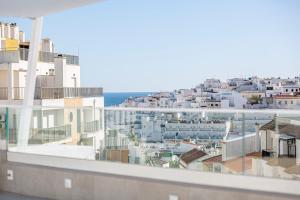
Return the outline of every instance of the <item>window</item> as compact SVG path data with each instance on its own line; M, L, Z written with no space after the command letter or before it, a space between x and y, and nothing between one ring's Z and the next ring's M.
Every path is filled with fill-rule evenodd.
M286 92L288 92L288 89L286 89Z
M288 103L286 100L285 102L286 106Z
M279 101L278 104L281 105L281 101Z
M293 101L291 101L291 104L293 104Z

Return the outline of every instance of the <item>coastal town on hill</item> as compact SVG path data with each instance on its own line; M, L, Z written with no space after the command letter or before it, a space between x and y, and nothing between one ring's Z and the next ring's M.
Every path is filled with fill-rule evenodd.
M300 108L300 80L299 76L292 78L260 78L256 76L248 78L234 78L230 79L225 82L215 78L207 79L202 83L191 89L180 89L169 92L159 92L151 94L147 96L137 97L130 97L118 106L123 107L146 107L157 108L155 107L164 108L223 108L246 109L295 109Z

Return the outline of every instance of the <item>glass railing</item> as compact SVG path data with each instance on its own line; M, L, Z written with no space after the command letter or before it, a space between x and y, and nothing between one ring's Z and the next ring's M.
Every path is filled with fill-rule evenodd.
M181 109L121 108L116 107L112 108L79 107L68 108L33 108L29 137L24 149L24 142L18 136L24 133L17 130L20 117L20 108L1 109L8 120L5 130L8 138L8 150L14 152L20 152L95 160L168 168L176 168L186 170L267 177L300 180L300 113L295 110L247 110L215 109Z
M7 100L8 98L8 88L6 87L0 87L0 100Z
M103 116L103 108L91 107L37 107L32 107L32 119L27 121L30 125L29 131L20 130L20 118L24 110L20 107L4 107L0 108L0 113L5 119L4 125L1 130L1 137L5 136L7 142L8 150L12 152L18 152L56 156L68 157L95 160L97 152L98 152L102 144L100 143L103 138Z
M297 111L279 110L244 110L200 109L157 109L107 108L105 112L105 145L99 159L109 161L169 168L176 168L209 172L223 173L281 178L300 179L300 152L296 146L300 144L300 115Z
M84 87L61 87L57 88L49 87L36 87L35 90L34 98L37 99L54 99L71 98L75 98L80 97L84 98L95 97L99 97L103 96L103 88L99 87L88 88ZM24 94L25 88L23 87L14 87L9 90L9 88L5 87L0 87L0 100L6 100L10 99L15 100L20 100L24 99ZM11 95L8 95L9 91L11 91Z
M3 63L16 63L20 60L28 61L29 49L25 48L2 49L1 49L0 47L0 64ZM79 65L79 56L64 54L50 52L40 51L39 54L39 58L38 58L40 62L53 63L54 63L54 59L57 57L62 57L66 59L66 64L71 65Z
M0 48L0 64L7 63L15 63L19 61L19 59L20 53L15 49L17 48L10 49L6 49Z

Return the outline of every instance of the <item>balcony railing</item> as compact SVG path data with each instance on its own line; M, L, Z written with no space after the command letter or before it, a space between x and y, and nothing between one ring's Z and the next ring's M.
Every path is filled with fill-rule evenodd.
M0 100L7 100L8 98L8 88L6 87L0 87Z
M68 124L67 125L59 126L48 128L31 128L30 130L30 134L28 143L31 144L40 144L51 143L61 141L63 141L71 137L71 133L72 131L71 126L72 125ZM18 132L19 131L15 128L8 128L8 130L9 134L7 139L10 145L11 144L17 144ZM5 128L1 128L3 129L0 129L2 139L5 138L5 132L6 132Z
M55 99L68 98L72 98L83 97L81 98L90 97L98 97L103 96L103 88L36 88L35 93L35 99Z
M31 130L31 135L30 140L32 143L36 143L35 142L44 144L45 143L50 143L59 141L64 140L71 137L71 132L72 132L70 123L67 125L62 126L47 128L40 129L36 128Z
M74 98L82 98L95 97L99 97L103 96L103 88L70 88L72 87L64 88L44 88L36 87L35 89L35 93L34 98L37 99L53 99ZM24 99L24 87L14 87L12 92L12 96L11 99L14 100L20 100ZM0 88L0 100L8 100L8 88L4 87Z
M17 63L20 59L20 52L15 50L4 50L0 49L0 64L5 63Z
M98 120L93 120L95 121L83 122L82 122L83 132L86 133L92 133L96 132L100 130L100 121Z
M0 49L0 64L3 63L16 63L20 61L21 60L28 61L29 49L24 48L20 48L17 50L8 50ZM71 65L79 65L79 57L77 56L72 55L55 53L49 52L40 51L39 54L39 60L40 62L53 63L55 58L58 57L64 57L66 60L66 64Z
M229 174L246 175L287 179L300 180L300 161L299 142L300 116L298 110L260 110L206 109L129 108L108 107L104 109L104 129L99 127L103 112L101 108L70 108L64 107L62 112L58 112L55 108L44 111L35 110L37 120L33 117L32 121L36 124L49 123L49 118L42 116L54 115L53 122L62 121L67 125L71 123L72 131L68 142L59 144L59 146L51 146L54 141L63 139L67 134L60 134L60 130L47 129L38 130L32 129L27 150L34 154L43 154L57 156L75 156L73 152L78 152L78 158L86 158L95 160L119 162L138 165L191 170ZM177 121L178 126L185 127L184 131L176 129L165 129L169 121ZM13 140L9 139L8 151L23 151L16 145L11 145ZM17 138L15 130L7 129L10 138ZM81 134L91 132L99 129L91 137L83 138ZM12 109L8 114L19 113L18 109ZM211 129L204 128L208 122ZM33 137L37 142L33 145ZM14 122L8 121L8 126ZM17 121L20 116L16 115ZM98 117L93 121L89 120ZM7 118L12 119L12 115ZM57 152L57 148L62 150Z

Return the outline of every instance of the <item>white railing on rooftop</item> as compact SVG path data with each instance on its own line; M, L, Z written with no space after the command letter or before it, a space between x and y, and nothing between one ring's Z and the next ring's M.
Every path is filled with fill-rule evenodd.
M0 64L5 63L17 63L21 60L26 61L28 61L29 49L23 48L19 48L18 50L14 50L17 48L11 50L9 49L0 49ZM56 53L41 51L39 53L39 61L42 62L50 63L54 63L54 59L58 57L62 57L66 59L66 64L71 65L79 65L79 56L64 54Z

